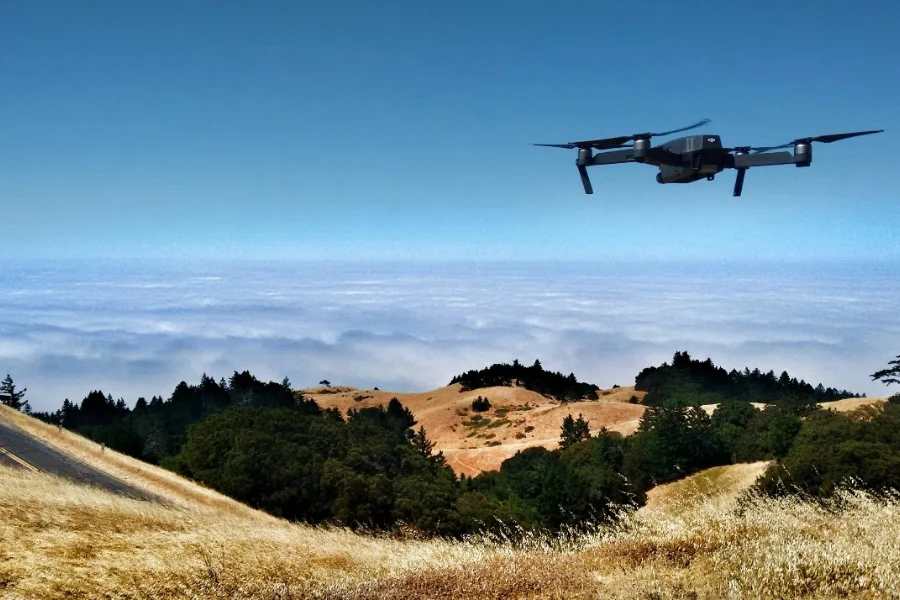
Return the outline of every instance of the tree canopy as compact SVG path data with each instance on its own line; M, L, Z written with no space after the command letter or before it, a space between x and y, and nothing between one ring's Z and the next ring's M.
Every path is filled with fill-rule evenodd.
M4 380L0 384L0 402L17 410L30 413L31 409L28 401L24 398L27 388L18 391L11 375L7 374Z
M819 384L815 386L791 376L784 370L779 377L771 370L765 374L758 369L727 370L714 364L710 358L702 361L693 359L687 351L674 353L671 364L664 363L660 366L644 368L635 378L635 389L647 392L643 402L649 405L658 405L668 402L690 405L714 404L727 400L734 400L772 404L787 403L812 404L860 396L845 390L839 390Z
M529 368L515 360L512 364L504 363L497 363L480 370L471 370L452 378L449 385L460 384L463 392L488 387L517 385L563 402L598 399L599 386L579 381L572 372L567 376L559 372L546 371L538 359Z

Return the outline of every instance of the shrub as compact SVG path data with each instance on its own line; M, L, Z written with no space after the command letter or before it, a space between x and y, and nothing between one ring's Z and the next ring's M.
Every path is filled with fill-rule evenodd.
M479 412L485 412L491 408L491 404L487 398L483 398L479 395L474 401L473 399L471 406L474 411Z

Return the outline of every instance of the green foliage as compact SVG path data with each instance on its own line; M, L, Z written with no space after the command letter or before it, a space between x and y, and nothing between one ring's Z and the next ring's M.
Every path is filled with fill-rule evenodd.
M603 431L598 435L559 451L551 451L541 447L527 449L504 461L499 472L483 474L471 481L470 487L481 495L466 498L481 507L489 507L507 520L514 519L522 527L554 530L564 526L578 528L586 522L611 519L619 506L643 504L645 496L620 475L624 454L622 436ZM469 512L463 518L472 518Z
M479 395L476 399L472 401L471 405L472 409L476 412L483 412L487 411L491 408L491 404L487 398L483 398Z
M900 404L886 403L882 406L867 407L853 413L838 413L831 411L818 411L804 420L794 441L782 460L768 470L758 486L763 490L775 496L798 491L820 497L829 497L840 484L852 480L856 486L875 491L900 488Z
M599 386L578 381L573 373L566 376L559 372L545 371L538 359L531 367L525 367L516 360L511 364L499 363L478 371L472 370L451 379L450 385L459 383L463 392L487 387L502 386L512 386L514 381L520 386L563 402L598 399Z
M887 385L890 385L895 383L900 384L900 354L888 363L888 368L878 371L870 376L875 380L880 380Z
M212 414L189 429L187 442L172 465L182 473L250 505L285 518L310 522L338 522L354 527L386 528L401 522L435 533L460 533L460 526L453 509L458 493L456 479L439 452L435 455L422 427L415 433L410 428L414 422L409 411L393 401L388 407L372 407L349 412L346 422L327 412L313 414L292 408L278 408L237 406Z
M688 408L674 405L659 407L651 406L644 413L636 435L629 438L624 465L624 473L638 488L646 490L653 486L684 477L702 469L729 463L728 449L717 434L710 417L699 407Z
M92 391L78 404L65 400L60 411L39 415L45 421L56 423L116 450L155 464L178 453L186 440L188 427L206 416L233 406L267 407L285 407L316 415L321 409L313 402L294 395L286 379L281 383L260 381L246 371L240 373L235 371L227 383L223 378L219 383L204 373L198 385L189 385L185 382L178 383L168 400L155 396L148 402L143 398L138 399L133 410L129 409L123 399L116 400L99 390Z
M17 391L16 387L11 375L7 374L4 380L0 384L0 402L14 409L29 413L31 412L30 406L28 402L24 397L27 388Z
M565 449L579 442L590 438L590 432L588 423L580 413L576 420L569 414L564 419L562 424L559 444L560 448Z
M815 387L805 381L790 377L786 371L779 377L772 371L763 374L759 369L733 370L729 372L717 366L708 358L704 361L692 359L687 352L675 352L671 366L667 362L658 367L649 367L642 370L635 379L635 389L648 392L643 404L656 405L673 402L683 405L696 405L720 403L728 399L748 402L775 403L791 402L797 404L812 405L816 403L860 396L849 392L819 385Z

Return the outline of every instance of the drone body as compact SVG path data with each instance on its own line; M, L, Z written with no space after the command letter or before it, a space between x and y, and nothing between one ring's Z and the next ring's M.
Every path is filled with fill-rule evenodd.
M687 127L663 133L648 133L560 144L533 144L539 146L547 146L579 150L576 162L586 194L593 194L593 189L586 170L588 166L606 165L633 162L651 165L658 168L656 179L659 184L676 183L689 183L703 179L713 180L715 175L726 169L737 169L733 196L741 196L746 169L756 167L793 164L798 167L809 167L812 161L812 142L828 143L857 136L878 133L884 130L875 130L802 138L783 145L766 147L723 147L720 136L712 134L694 135L674 139L655 146L651 145L650 138L688 130L707 124L710 120L706 119ZM793 151L768 152L793 146ZM602 151L595 154L594 150Z

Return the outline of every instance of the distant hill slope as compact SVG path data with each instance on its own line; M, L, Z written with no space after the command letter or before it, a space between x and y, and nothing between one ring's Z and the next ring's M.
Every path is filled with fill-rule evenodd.
M557 448L563 418L581 414L588 420L592 434L602 427L627 435L636 431L646 406L628 402L633 395L641 401L646 394L630 386L598 391L598 400L562 403L521 387L496 386L467 391L458 383L449 386L421 393L406 393L338 386L319 387L299 390L305 397L315 400L322 408L337 408L345 416L348 409L385 405L394 397L411 410L417 421L416 428L423 425L428 437L445 456L456 473L473 476L483 471L498 470L502 462L524 449L541 446L551 449ZM843 412L870 404L884 402L885 398L854 398L821 403L822 407ZM492 405L488 411L479 414L471 409L472 401L479 397L487 398ZM702 406L710 415L718 405L711 404ZM759 409L765 408L765 404L753 403Z
M887 397L868 397L866 398L849 398L840 400L817 403L820 407L838 412L848 412L864 406L879 404L887 401ZM701 406L708 414L712 415L719 404L706 404ZM755 402L750 404L758 409L763 410L769 405Z
M417 421L416 429L421 425L457 474L474 475L482 471L497 470L504 460L529 447L541 446L551 449L557 447L563 419L568 415L582 414L589 424L593 434L602 427L628 435L635 431L644 410L642 405L629 403L631 396L643 397L644 392L636 392L632 386L598 391L598 400L562 403L521 387L498 386L465 391L460 384L456 384L423 393L402 393L337 386L299 390L324 408L338 408L343 415L351 408L385 405L394 397L411 410ZM480 414L472 410L472 401L480 396L489 400L492 407Z
M243 517L266 521L274 519L270 515L247 506L213 490L184 478L172 472L115 451L109 448L101 449L100 445L76 433L64 429L60 432L57 427L0 404L0 419L62 455L71 458L75 464L83 464L156 497L175 507L189 507L197 509L228 512Z

